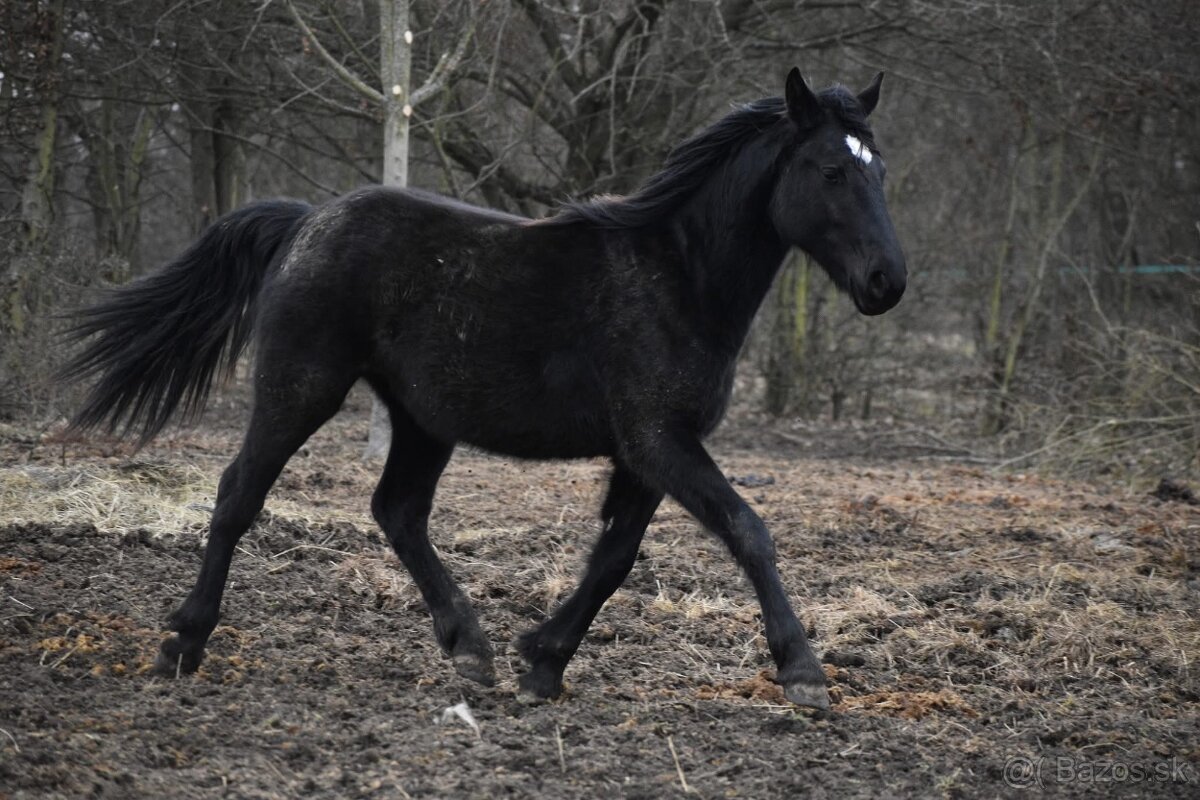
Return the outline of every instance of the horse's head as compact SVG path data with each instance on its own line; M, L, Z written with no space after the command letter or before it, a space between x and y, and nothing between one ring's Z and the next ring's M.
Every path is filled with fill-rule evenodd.
M882 186L886 170L866 120L878 102L882 73L857 96L838 86L815 94L807 87L798 69L793 68L787 77L785 98L788 117L795 137L781 164L770 208L773 226L784 241L811 254L839 287L849 292L861 313L871 315L884 313L898 303L906 287L905 259L887 210Z

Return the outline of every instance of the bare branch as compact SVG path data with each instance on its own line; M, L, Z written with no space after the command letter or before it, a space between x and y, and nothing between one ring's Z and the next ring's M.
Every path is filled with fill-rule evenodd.
M312 44L318 54L344 83L374 103L382 104L384 100L382 93L368 84L352 72L326 50L310 27L306 24L290 0L285 0L285 5L293 19Z
M445 86L449 78L461 62L478 24L478 16L472 2L469 23L464 29L453 50L443 53L423 85L411 93L409 102L414 108L425 100L441 91Z
M554 206L561 198L551 188L527 181L516 173L503 165L503 158L495 156L482 142L473 137L468 140L443 139L442 142L445 152L475 178L475 184L464 192L468 192L482 181L488 178L494 179L508 196L517 199L533 200L548 206ZM460 126L458 135L471 133Z
M564 83L576 94L585 80L562 47L557 26L542 11L541 7L533 0L516 0L516 4L523 10L527 18L531 21L547 52L555 62L554 66L559 72Z
M341 192L313 177L275 149L252 138L224 129L219 129L209 126L197 126L197 129L227 137L251 146L261 152L274 158L294 174L312 186L334 197L340 196Z

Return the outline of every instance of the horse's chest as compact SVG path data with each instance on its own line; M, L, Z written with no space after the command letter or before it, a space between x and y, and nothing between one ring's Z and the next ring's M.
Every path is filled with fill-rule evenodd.
M651 370L633 379L626 387L630 396L636 398L634 405L641 412L667 420L682 422L701 436L707 435L715 428L725 414L732 391L734 370L733 362L696 349L686 357L669 360L657 365L657 369Z

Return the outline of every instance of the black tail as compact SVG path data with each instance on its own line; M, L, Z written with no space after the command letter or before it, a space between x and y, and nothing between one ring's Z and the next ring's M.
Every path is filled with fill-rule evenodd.
M215 371L230 372L247 344L253 323L255 302L263 280L276 255L293 240L298 222L309 210L308 204L291 201L258 202L226 215L213 224L183 254L159 270L113 292L102 302L78 313L78 322L66 334L73 342L96 336L58 375L65 381L100 376L70 426L79 431L100 427L126 434L138 430L139 444L145 444L161 430L182 402L185 417L194 418L204 407Z

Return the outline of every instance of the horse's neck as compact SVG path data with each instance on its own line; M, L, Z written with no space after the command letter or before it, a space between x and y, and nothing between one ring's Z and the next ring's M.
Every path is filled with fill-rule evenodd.
M741 197L728 194L730 187L719 180L703 191L676 216L675 229L683 251L690 282L694 289L706 332L719 347L735 353L741 348L750 326L787 252L769 221L766 190L760 188Z

